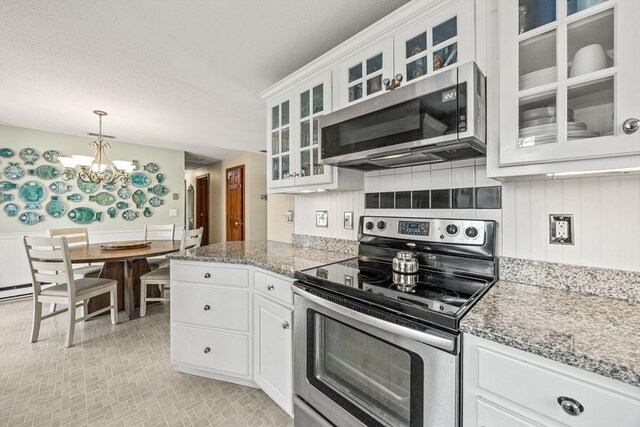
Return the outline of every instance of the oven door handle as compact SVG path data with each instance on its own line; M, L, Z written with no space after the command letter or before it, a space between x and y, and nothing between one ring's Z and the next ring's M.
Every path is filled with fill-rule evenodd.
M405 327L380 319L357 312L312 294L296 286L292 286L294 293L312 302L344 316L376 328L411 339L438 348L451 352L455 350L456 342L455 337L436 330L430 329L423 331L419 331Z

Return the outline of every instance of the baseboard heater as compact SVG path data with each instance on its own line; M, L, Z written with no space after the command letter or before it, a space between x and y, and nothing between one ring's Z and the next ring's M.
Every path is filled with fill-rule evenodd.
M0 288L0 301L28 296L32 295L32 283L27 283L29 284L24 284Z

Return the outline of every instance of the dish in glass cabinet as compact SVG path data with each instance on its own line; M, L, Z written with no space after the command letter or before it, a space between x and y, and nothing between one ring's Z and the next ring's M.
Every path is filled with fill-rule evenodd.
M545 107L535 108L521 112L520 116L522 121L528 121L532 120L552 117L556 117L556 107L549 106ZM574 121L574 110L570 109L567 109L567 117L568 121Z

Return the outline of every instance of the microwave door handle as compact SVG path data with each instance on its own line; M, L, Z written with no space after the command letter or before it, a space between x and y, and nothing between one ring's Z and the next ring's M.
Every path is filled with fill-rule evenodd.
M438 348L448 351L454 351L455 347L455 339L433 330L428 330L423 332L411 329L370 316L351 310L340 305L329 301L294 286L292 291L296 294L316 304L326 308L346 317L356 320L379 329L411 339Z

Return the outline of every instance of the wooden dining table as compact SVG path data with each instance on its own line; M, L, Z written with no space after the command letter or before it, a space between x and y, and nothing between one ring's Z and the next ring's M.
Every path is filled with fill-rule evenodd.
M177 240L153 240L150 245L142 248L120 249L103 249L102 246L108 242L90 244L86 246L69 247L71 262L75 264L82 263L104 263L99 277L112 279L118 281L118 311L124 310L130 319L137 318L136 308L140 302L140 277L151 270L146 258L160 256L179 251L181 242ZM90 298L88 305L88 311L93 312L110 305L109 295L106 294ZM156 295L151 290L147 296L159 296L159 290L154 289Z

